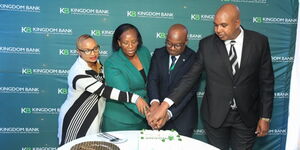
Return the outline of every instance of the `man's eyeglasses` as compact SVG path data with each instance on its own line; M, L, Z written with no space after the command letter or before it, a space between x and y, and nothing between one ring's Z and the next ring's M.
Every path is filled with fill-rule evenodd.
M92 52L97 53L99 53L100 47L98 44L95 48L91 49L84 50L77 48L79 51L84 53L88 55L92 53Z
M176 49L181 49L184 45L185 47L185 43L182 43L174 44L170 42L166 41L165 43L168 48L170 48L174 47Z

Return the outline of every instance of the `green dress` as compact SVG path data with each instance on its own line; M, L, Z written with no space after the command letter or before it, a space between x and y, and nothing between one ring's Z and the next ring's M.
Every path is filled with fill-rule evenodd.
M104 65L105 81L108 86L114 87L123 91L128 91L139 95L147 100L146 84L141 74L123 53L121 49L115 52L106 60ZM137 108L135 104L129 103L125 103L107 100L105 110L103 115L102 130L103 131L132 130L138 130L146 128L149 128L145 116L139 113ZM151 56L148 49L142 46L141 48L137 50L137 54L143 66L146 76L148 75L150 63Z

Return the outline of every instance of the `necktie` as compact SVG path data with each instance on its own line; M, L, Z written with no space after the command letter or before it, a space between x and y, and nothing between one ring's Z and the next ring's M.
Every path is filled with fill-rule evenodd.
M234 75L235 75L239 68L238 63L236 51L234 45L236 43L235 41L231 41L230 43L231 45L229 54L229 58L232 69L233 76Z
M176 57L175 56L171 56L171 61L172 59L171 65L169 69L171 71L174 69L175 65Z
M235 75L239 68L238 63L236 51L234 45L236 43L235 41L231 41L230 43L231 45L229 54L229 58L232 69L233 76ZM230 101L230 106L232 110L236 110L237 108L236 102L234 98Z

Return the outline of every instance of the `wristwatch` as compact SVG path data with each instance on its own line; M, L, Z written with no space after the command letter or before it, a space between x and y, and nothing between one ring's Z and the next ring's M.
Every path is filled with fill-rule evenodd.
M268 122L272 121L271 120L270 118L262 118L260 119Z

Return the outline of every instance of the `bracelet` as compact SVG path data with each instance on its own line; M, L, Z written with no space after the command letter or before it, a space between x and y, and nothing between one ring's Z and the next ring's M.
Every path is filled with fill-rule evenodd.
M261 118L261 120L268 122L272 121L271 120L270 118Z

